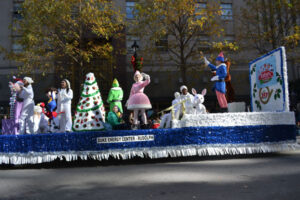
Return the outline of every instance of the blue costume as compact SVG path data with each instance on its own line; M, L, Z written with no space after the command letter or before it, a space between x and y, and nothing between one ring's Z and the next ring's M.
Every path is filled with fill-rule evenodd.
M210 67L211 69L212 70L216 72L216 76L212 77L211 81L216 81L216 83L214 85L213 90L215 91L221 110L221 112L228 112L228 106L226 96L225 97L226 91L226 86L225 79L227 75L227 67L225 63L224 65L224 61L225 61L223 53L221 52L216 59L216 64L217 62L218 66L216 66L212 64L204 57L204 61L206 65Z
M51 92L51 97L48 102L46 106L46 107L49 112L53 112L55 109L57 105L56 106L56 102L54 98L53 97L53 92Z
M207 65L214 71L216 71L216 75L219 77L219 81L215 81L217 82L214 84L213 90L216 90L224 94L226 93L226 89L225 78L227 75L227 68L225 64L224 63L220 64L222 65L216 66L210 63Z

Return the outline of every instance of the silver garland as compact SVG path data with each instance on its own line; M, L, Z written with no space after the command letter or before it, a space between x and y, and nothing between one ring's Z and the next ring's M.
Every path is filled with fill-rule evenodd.
M233 155L266 153L295 150L300 148L300 146L294 141L290 141L271 143L240 144L212 145L197 145L177 146L163 147L141 148L121 149L101 151L92 151L48 152L43 152L15 153L5 153L0 154L0 164L11 164L15 165L47 163L59 159L59 160L74 161L79 159L84 160L92 159L100 161L107 160L111 157L124 160L131 159L135 157L155 159L171 157L173 158L177 157L198 156L210 156Z

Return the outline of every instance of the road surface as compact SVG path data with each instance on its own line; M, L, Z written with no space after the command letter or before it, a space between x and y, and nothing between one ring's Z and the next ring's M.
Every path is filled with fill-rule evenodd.
M216 200L220 199L241 200L266 200L270 199L275 200L300 200L300 149L298 151L274 154L232 157L216 157L172 159L167 159L152 161L141 160L125 162L108 162L100 164L93 162L78 162L70 164L63 163L23 168L2 168L0 171L0 200L13 200L17 199L26 200L73 200L77 199L100 200L120 199L125 200L148 200L153 199L158 200L176 200L195 199Z

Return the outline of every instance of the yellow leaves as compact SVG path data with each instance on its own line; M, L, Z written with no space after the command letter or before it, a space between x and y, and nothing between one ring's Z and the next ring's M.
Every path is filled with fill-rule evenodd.
M237 51L239 49L238 45L234 42L229 42L225 40L226 41L221 42L223 41L219 42L213 42L212 45L213 49L215 49L219 51L227 50L232 51Z
M298 45L300 40L300 34L299 27L295 27L295 33L287 36L284 38L286 43L291 46L294 47Z
M26 35L26 40L27 38L28 43L33 44L38 41L37 40L37 39L34 34L30 33Z
M23 52L12 52L9 50L4 50L0 47L2 51L8 59L13 60L20 63L20 70L26 73L38 70L44 76L46 71L52 68L55 61L56 67L68 70L66 63L84 66L82 63L90 63L95 59L102 59L111 60L113 49L112 45L109 43L110 39L116 36L120 37L122 33L120 31L124 27L123 14L115 7L113 7L110 0L26 0L23 4L22 15L24 20L19 20L10 28L14 28L16 33L21 36L18 44L23 46Z
M165 60L159 58L162 54L159 48L163 37L167 35L169 40L163 39L164 43L163 43L168 50L168 58L179 67L185 65L190 67L192 66L191 62L199 59L198 49L203 47L207 49L212 50L210 43L201 45L200 42L202 38L209 41L212 38L218 41L223 34L224 30L219 22L220 16L222 14L219 3L215 3L207 0L205 5L198 5L199 1L191 0L143 0L138 3L136 7L138 15L136 22L131 24L133 26L132 30L128 31L130 34L139 36L141 40L147 41L143 46L143 54L153 58L161 63ZM235 52L238 48L235 43L222 42L220 43L215 43L214 48L234 50Z

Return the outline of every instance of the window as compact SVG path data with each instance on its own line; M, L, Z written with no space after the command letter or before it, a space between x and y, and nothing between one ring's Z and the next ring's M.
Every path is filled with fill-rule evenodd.
M135 40L137 44L140 48L140 38L136 36L128 36L127 34L126 39L126 43L127 53L131 53L130 54L134 53L133 49L131 48L134 43Z
M22 8L22 1L17 1L13 3L13 13L12 11L13 17L14 19L18 19L18 20L23 18L21 14L20 13L20 12Z
M200 36L200 39L199 37L197 41L198 45L198 50L201 51L209 50L210 47L209 38L205 36Z
M233 19L232 12L232 4L230 3L222 3L221 5L222 13L221 18L224 20L231 20Z
M230 43L236 42L235 41L235 37L233 36L225 36L224 39L224 41L226 41Z
M202 16L204 11L207 7L206 3L196 3L195 7L195 11L196 19L201 19Z
M23 49L22 45L17 41L21 38L17 36L16 36L12 38L12 51L15 53L19 53L23 51Z
M168 51L168 36L166 35L167 36L163 36L162 38L155 42L155 44L156 48L160 51Z
M79 15L79 8L77 6L73 6L71 9L71 17L74 21Z
M134 19L135 15L134 14L135 10L135 6L136 2L126 2L126 18L129 19Z

